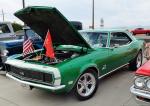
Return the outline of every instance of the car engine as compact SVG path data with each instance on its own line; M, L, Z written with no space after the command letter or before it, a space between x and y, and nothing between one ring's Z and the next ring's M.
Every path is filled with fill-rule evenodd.
M48 57L43 53L38 53L30 54L23 58L23 60L27 61L38 62L45 64L47 64L51 65L59 63L65 61L65 60L74 58L79 56L80 54L80 53L72 51L67 51L57 50L59 51L55 51L55 58L52 58Z

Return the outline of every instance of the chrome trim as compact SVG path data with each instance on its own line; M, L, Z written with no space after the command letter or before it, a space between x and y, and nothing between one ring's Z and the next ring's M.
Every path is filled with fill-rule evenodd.
M145 98L150 99L150 92L148 91L146 91L134 88L134 84L130 89L130 92L135 95L138 96Z
M7 73L6 76L10 78L23 84L25 84L36 87L50 90L54 91L59 90L65 88L65 85L54 86L54 87L40 84L33 83L31 82L23 81L19 79L18 79L11 75Z
M59 86L61 83L61 75L59 69L54 67L49 66L45 66L36 64L29 63L22 60L12 59L13 60L9 59L5 62L5 63L15 67L19 68L23 69L22 68L30 70L37 70L41 72L48 73L52 73L53 74L55 79L57 79L54 81L54 85L56 86Z
M110 74L123 67L129 64L128 62L127 64L125 64L109 72L99 77L98 79L100 79Z
M33 82L47 85L51 86L52 85L54 81L52 79L52 82L48 83L43 81L43 80L34 79L26 77L21 76L18 74L13 73L9 72L8 71L9 75L11 75L16 78L21 80L29 82L27 81L33 81Z

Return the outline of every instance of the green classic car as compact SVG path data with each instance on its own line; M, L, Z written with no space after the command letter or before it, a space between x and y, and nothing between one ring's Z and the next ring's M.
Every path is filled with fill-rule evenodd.
M44 55L45 50L37 50L33 53L29 54L25 57L21 55L14 55L10 57L6 62L8 67L8 71L7 76L12 79L16 80L24 85L29 85L30 89L35 88L45 89L57 93L67 93L71 91L76 95L79 100L84 100L88 99L94 95L97 89L98 85L98 79L99 79L124 66L129 64L130 69L135 70L142 65L142 57L144 42L140 40L138 40L128 32L125 30L110 29L92 30L83 30L78 32L70 23L56 8L50 7L36 6L28 7L19 11L14 14L29 26L44 39L49 28L51 34L52 40L55 53L55 61L52 61Z

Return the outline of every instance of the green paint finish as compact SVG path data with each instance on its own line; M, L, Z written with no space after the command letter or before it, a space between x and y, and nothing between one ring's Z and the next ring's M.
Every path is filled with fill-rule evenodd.
M108 33L108 38L107 47L103 48L102 47L96 48L89 47L89 45L75 29L70 26L69 22L65 20L65 25L69 25L69 29L71 32L73 38L72 39L68 36L70 33L67 36L63 34L66 38L68 37L70 38L68 39L73 41L73 46L72 44L71 46L72 42L65 42L69 40L65 40L62 42L60 42L59 39L60 36L56 36L52 38L58 38L55 41L56 44L58 40L61 45L54 46L55 50L60 50L76 52L80 54L80 55L73 58L70 58L63 61L59 63L52 65L50 65L38 62L32 61L25 61L21 60L22 56L23 55L16 55L9 57L9 58L6 63L25 70L26 69L47 73L52 73L54 76L54 83L61 85L65 85L65 88L63 88L57 91L58 90L54 91L57 93L62 92L69 92L74 87L76 82L81 74L88 70L86 69L93 68L97 72L99 77L106 74L115 69L129 62L134 59L140 50L143 50L143 41L139 40L138 40L128 32L124 30L120 29L105 29L87 30L79 31L82 32L94 32L92 33L99 32L104 32ZM114 32L122 32L127 34L127 35L132 41L128 44L114 48L110 47L111 33L113 33ZM21 17L22 20L24 20L24 13L30 13L32 8L36 8L36 12L34 13L41 13L37 11L51 11L53 10L53 8L41 7L34 7L25 9L24 9L16 13L17 16ZM40 26L39 28L34 26L34 27L39 33ZM27 18L26 22L30 25L30 23ZM57 31L52 33L57 35ZM39 50L35 52L35 54L39 52L41 51ZM64 19L63 15L62 17L58 17ZM46 32L47 28L43 30ZM69 82L73 82L74 83L69 83ZM31 10L27 11L29 9L31 9ZM74 39L75 37L75 40L71 40ZM67 34L67 32L64 33Z

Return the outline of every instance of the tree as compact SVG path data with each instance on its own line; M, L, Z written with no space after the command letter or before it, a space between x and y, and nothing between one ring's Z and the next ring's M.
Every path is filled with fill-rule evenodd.
M12 26L14 30L14 32L21 30L22 30L23 25L22 27L22 25L15 22L14 23L13 21Z

